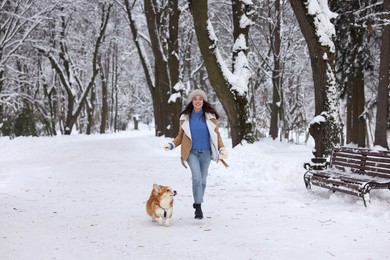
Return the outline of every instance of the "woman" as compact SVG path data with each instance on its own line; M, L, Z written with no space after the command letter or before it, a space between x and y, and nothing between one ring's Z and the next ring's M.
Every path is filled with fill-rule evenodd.
M194 201L193 208L195 208L195 219L203 219L203 213L201 207L206 187L209 166L211 160L218 162L219 159L226 166L228 165L222 160L226 158L228 154L223 143L217 125L217 120L219 116L215 109L207 102L207 97L204 91L197 89L190 93L188 97L188 104L180 115L180 128L178 136L170 143L164 145L164 150L171 150L181 145L181 156L182 164L187 168L184 162L186 161L190 167L192 175L192 188Z

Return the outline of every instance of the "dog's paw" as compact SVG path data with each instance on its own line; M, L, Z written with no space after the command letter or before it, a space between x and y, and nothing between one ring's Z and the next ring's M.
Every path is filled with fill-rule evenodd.
M171 219L170 218L166 218L165 221L164 225L167 227L171 226L170 225L170 221Z

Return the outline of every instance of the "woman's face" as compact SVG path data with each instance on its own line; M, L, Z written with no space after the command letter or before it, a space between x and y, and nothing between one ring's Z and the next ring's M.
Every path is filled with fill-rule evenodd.
M193 106L196 112L197 110L197 112L200 111L203 105L204 101L202 97L200 96L195 96L192 101Z

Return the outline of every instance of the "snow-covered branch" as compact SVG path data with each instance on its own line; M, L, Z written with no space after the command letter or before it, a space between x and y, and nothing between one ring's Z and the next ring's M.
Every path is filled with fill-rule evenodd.
M335 36L335 27L330 20L335 18L339 15L330 11L328 4L328 0L308 0L306 4L308 10L308 14L312 16L314 20L314 24L316 28L316 34L322 46L330 47L329 48L331 52L335 52L335 46L333 40Z

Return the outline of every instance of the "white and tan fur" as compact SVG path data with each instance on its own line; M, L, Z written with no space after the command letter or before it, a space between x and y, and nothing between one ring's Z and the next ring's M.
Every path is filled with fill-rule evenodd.
M170 221L172 217L173 205L173 198L176 194L176 191L172 190L169 186L165 186L154 184L149 198L146 204L146 208L147 214L151 216L152 221L158 221L161 225L170 226Z

